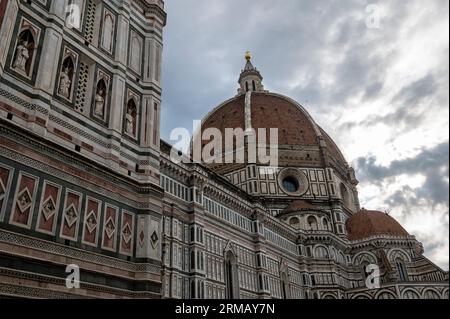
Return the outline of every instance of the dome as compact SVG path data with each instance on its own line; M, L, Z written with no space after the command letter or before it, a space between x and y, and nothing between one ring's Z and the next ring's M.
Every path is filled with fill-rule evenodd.
M365 239L376 236L385 235L399 237L409 236L408 232L392 217L385 213L377 211L369 211L363 209L348 219L346 225L349 240L353 241Z
M251 97L251 124L254 129L265 128L267 133L272 128L278 128L279 132L279 145L300 145L319 146L318 135L319 133L316 129L315 125L309 115L284 97L275 94L254 92ZM225 128L241 128L245 131L245 95L241 95L228 101L213 111L203 122L202 129L211 128L217 128L225 135ZM256 129L257 137L258 133Z
M343 168L348 166L344 157L329 135L324 130L318 126L304 108L290 98L278 94L266 92L251 92L250 99L245 94L241 94L227 101L212 111L203 119L201 130L202 134L208 128L218 129L224 137L226 128L247 130L246 123L246 97L250 100L250 117L251 127L255 130L257 142L260 138L258 129L265 129L267 144L269 140L270 128L278 128L278 140L281 157L285 156L285 161L294 159L304 163L285 163L286 165L299 164L306 164L314 166L323 166L323 159L320 150L322 146L326 146L330 157ZM202 140L202 148L211 141ZM225 142L221 150L225 152ZM302 157L298 151L304 151ZM284 154L290 150L292 154Z

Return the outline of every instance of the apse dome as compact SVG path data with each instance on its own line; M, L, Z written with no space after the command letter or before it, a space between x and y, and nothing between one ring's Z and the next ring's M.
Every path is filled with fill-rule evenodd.
M348 239L352 241L366 239L377 236L382 236L382 235L398 237L405 237L409 236L408 232L392 217L386 213L375 211L371 211L363 209L349 218L346 222L346 227L348 235Z

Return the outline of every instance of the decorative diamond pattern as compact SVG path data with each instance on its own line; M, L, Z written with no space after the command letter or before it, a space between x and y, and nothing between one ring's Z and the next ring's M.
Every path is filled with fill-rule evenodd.
M159 238L156 231L154 231L151 236L151 243L154 249L155 248L156 248L157 243L159 239Z
M129 244L131 240L132 237L130 225L128 224L127 224L123 227L122 231L122 235L124 240L126 244Z
M115 224L112 218L110 216L106 222L106 226L105 229L107 237L110 239L112 238L115 232L116 228Z
M42 208L42 213L45 219L45 221L48 221L56 212L56 205L52 197L48 197L45 201Z
M2 180L0 178L0 200L1 200L5 197L6 191L6 187L4 185Z
M29 191L28 188L24 188L19 194L17 201L17 203L20 213L24 213L27 209L31 207L32 201L32 199Z
M88 215L86 221L86 225L89 232L90 233L92 234L97 227L98 222L97 221L97 217L94 211L91 211Z
M145 234L143 229L142 229L139 234L140 246L143 246L145 238Z
M75 204L71 204L67 209L65 213L65 219L68 226L70 228L75 224L78 218L78 214L77 210L74 205Z

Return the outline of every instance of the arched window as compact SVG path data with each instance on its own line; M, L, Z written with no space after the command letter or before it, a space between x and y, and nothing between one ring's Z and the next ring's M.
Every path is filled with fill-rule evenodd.
M295 217L292 217L289 221L289 223L293 228L298 229L299 229L300 225L300 221L299 218Z
M371 273L372 272L368 269L369 263L367 262L365 262L361 264L361 270L364 282L366 280Z
M14 54L12 68L28 77L31 75L31 69L34 57L35 49L36 45L34 36L30 29L27 29L20 32Z
M323 224L324 230L329 230L328 222L326 218L323 218Z
M108 52L112 52L113 43L114 31L114 20L111 14L107 13L105 15L103 29L102 45Z
M247 82L245 82L246 92L250 91L249 90L249 83Z
M329 254L327 249L326 248L322 246L319 246L315 248L314 254L316 258L323 259L327 259L329 258Z
M396 268L398 273L398 277L400 282L404 282L408 280L407 275L407 270L404 263L401 259L397 259L395 263L396 264Z
M317 221L317 219L313 216L309 216L307 220L309 230L318 230Z
M290 297L289 280L287 274L283 272L281 275L281 279L282 297L284 299L289 299Z
M238 275L237 268L237 261L235 256L231 250L228 250L225 255L225 271L226 293L226 299L235 299L239 298L238 290L237 273Z
M130 55L131 53L130 61L130 65L133 70L139 74L141 74L141 70L142 50L142 41L138 36L137 34L133 33L131 41L131 48Z
M191 251L190 264L191 271L195 269L195 252L193 251Z
M253 91L256 91L256 84L254 80L252 82Z

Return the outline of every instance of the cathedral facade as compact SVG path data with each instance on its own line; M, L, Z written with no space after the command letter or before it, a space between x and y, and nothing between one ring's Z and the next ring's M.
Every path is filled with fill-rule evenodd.
M448 299L448 274L425 257L422 244L387 213L361 209L358 198L356 176L333 140L296 100L264 90L262 74L253 66L250 54L240 75L238 93L211 111L202 121L199 147L211 155L212 161L193 161L194 154L184 155L187 161L173 161L173 147L160 139L161 91L163 34L166 18L163 0L0 0L0 296L35 298L154 298L201 299ZM270 129L277 129L277 167L249 156L251 146L268 137ZM209 150L208 136L211 130L223 136L229 128L244 133L243 142ZM79 269L79 287L67 286L68 269ZM244 160L224 164L224 154L236 156L242 151Z

